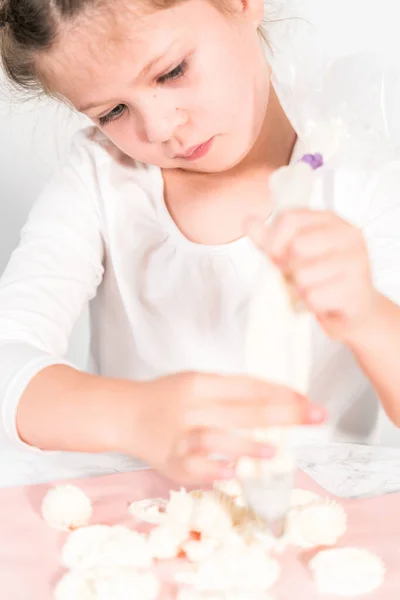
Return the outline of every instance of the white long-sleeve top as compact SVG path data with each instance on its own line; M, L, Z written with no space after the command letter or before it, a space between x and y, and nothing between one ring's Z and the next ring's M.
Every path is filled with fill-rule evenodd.
M63 363L71 331L84 306L90 301L91 333L91 370L102 375L137 380L146 380L177 371L194 370L228 373L244 373L244 334L247 308L260 266L260 256L246 237L221 246L200 245L187 240L174 222L164 202L162 173L159 168L121 159L101 134L89 129L77 135L67 161L60 165L31 212L20 241L0 282L0 455L9 462L22 453L35 451L37 463L49 461L65 465L100 460L93 457L65 453L51 454L29 447L19 439L16 427L16 412L21 395L33 376L49 365ZM329 208L363 229L368 242L376 286L393 300L400 300L400 163L391 163L378 172L336 171ZM371 386L346 348L328 339L315 322L313 333L313 360L310 390L310 398L329 406L335 439L372 442L377 430L379 405ZM312 204L314 208L325 208L325 169L321 169Z

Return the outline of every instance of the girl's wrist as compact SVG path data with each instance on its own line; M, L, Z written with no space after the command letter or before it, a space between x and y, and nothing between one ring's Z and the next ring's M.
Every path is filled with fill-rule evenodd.
M350 350L357 354L359 352L363 353L374 346L376 339L382 335L390 325L392 312L399 310L388 298L378 292L374 304L374 308L371 312L369 317L365 321L362 326L356 328L347 335L344 342Z

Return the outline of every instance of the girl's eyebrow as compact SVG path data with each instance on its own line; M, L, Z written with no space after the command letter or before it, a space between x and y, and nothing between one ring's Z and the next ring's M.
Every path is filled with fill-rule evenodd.
M139 78L143 77L148 74L148 73L153 67L155 65L160 61L166 57L171 49L176 43L176 39L175 41L169 44L163 51L163 52L157 55L152 59L149 62L141 71L138 77Z

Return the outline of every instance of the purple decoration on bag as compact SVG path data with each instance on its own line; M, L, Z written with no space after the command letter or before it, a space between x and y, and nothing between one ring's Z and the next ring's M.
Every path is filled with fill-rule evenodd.
M299 162L304 162L310 166L313 170L315 170L323 166L324 162L323 161L323 157L320 153L316 153L314 154L306 154L301 158Z

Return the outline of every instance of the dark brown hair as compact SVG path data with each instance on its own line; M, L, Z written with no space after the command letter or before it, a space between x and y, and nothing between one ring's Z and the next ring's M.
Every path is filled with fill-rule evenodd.
M0 57L3 68L11 83L20 90L35 92L43 91L43 87L37 72L35 59L39 53L49 51L56 42L61 23L71 22L83 12L102 3L102 0L0 0Z
M44 86L40 79L36 63L38 54L48 52L57 41L61 25L71 23L82 14L92 9L96 9L102 5L106 5L112 9L114 0L0 0L0 61L9 80L20 91L35 93L40 93L44 91ZM147 4L154 9L166 9L185 0L147 0L142 2ZM219 10L229 10L229 0L211 0ZM260 31L265 40L265 33Z

